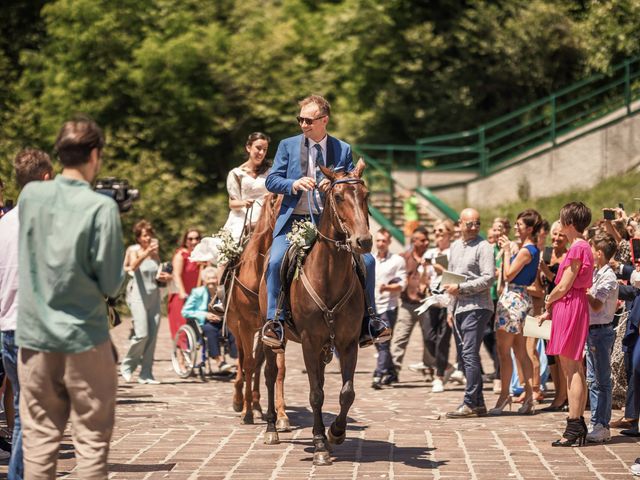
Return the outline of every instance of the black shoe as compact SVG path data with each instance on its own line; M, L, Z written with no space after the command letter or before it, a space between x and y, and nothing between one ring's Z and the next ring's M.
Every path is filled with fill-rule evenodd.
M382 389L382 377L374 376L372 382L371 387L374 389L378 390Z
M220 315L224 315L225 311L223 303L219 300L219 299L215 301L213 306L212 308L213 312L218 314Z
M567 418L567 425L562 439L552 442L552 447L562 447L583 446L586 442L586 436L588 431L585 423L583 417L575 418L576 419Z
M626 436L633 437L640 437L640 431L637 426L633 428L627 429L625 429L620 431L620 433Z
M389 373L382 376L381 383L383 385L390 385L396 383L399 381L398 377L396 373Z
M277 350L284 350L284 330L281 322L274 320L267 320L262 330L262 342L276 351Z
M360 348L365 348L377 343L383 343L388 342L391 338L392 331L387 322L383 320L376 314L371 314L365 324L359 340L359 344Z
M539 411L544 412L567 412L568 410L568 406L567 402L566 402L561 405L557 406L550 405L546 407L539 410Z

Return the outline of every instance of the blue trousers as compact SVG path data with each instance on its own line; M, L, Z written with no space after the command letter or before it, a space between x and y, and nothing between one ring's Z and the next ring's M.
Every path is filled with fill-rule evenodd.
M615 338L615 332L612 326L595 329L590 329L587 340L587 353L586 357L587 369L586 381L589 388L589 394L591 414L591 423L595 425L598 423L608 428L611 419L612 397L611 366L611 355Z
M13 389L13 398L15 414L14 419L14 429L13 431L11 455L8 472L8 478L11 480L22 480L24 476L22 441L22 433L21 422L19 412L20 387L18 377L17 367L18 347L15 343L15 331L4 331L2 334L2 359L6 373Z
M221 355L219 340L222 335L222 322L214 323L206 321L202 327L203 333L207 341L208 353L210 357L216 357ZM235 339L230 330L228 333L229 351L229 355L233 358L237 358L237 349Z
M294 221L299 220L306 217L296 215L292 215L277 236L275 236L272 244L266 278L268 298L267 319L274 319L277 302L277 298L281 288L280 273L280 267L289 244L286 234L290 232ZM372 254L364 254L363 259L365 264L367 276L365 292L370 306L375 309L375 259ZM326 280L331 282L331 279Z
M386 374L394 372L395 370L390 351L390 346L391 342L386 342L381 344L375 344L378 354L376 368L374 372L374 377L381 377ZM398 307L386 311L380 315L381 319L386 321L392 329L394 327L398 314Z
M471 408L485 406L485 403L482 391L483 383L481 369L480 357L479 353L486 326L493 312L483 309L479 309L461 313L455 315L455 325L454 332L456 339L456 343L460 345L460 354L466 381L464 403Z

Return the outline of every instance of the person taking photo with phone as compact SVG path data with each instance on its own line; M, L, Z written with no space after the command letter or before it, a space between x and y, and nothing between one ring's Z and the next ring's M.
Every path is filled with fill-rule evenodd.
M171 274L164 272L159 272L160 265L159 244L151 224L144 219L135 224L133 229L136 240L136 244L127 248L124 264L124 269L130 277L126 292L126 301L131 311L134 331L128 351L120 366L120 372L123 378L127 382L131 381L133 373L137 367L141 366L138 382L142 384L159 384L152 374L153 361L160 318L160 293L157 281L166 282L171 280Z

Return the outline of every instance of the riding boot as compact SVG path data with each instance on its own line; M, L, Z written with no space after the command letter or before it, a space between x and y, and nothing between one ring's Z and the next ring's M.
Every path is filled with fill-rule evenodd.
M360 338L359 339L359 344L360 348L365 348L374 344L375 343L384 343L390 340L392 331L387 322L379 317L378 315L372 312L371 314L363 319Z
M282 320L276 320L270 319L265 322L262 331L262 340L264 344L272 348L274 352L279 353L284 352L284 326Z

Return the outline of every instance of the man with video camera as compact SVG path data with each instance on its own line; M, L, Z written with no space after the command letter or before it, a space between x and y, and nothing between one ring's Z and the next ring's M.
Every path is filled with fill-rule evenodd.
M20 347L18 365L21 389L20 408L22 422L25 478L55 478L59 445L68 419L72 422L78 477L85 479L106 479L108 450L114 423L117 381L116 364L109 335L105 296L115 296L124 279L124 250L118 206L113 200L92 190L90 185L100 169L104 137L96 123L86 117L64 122L56 141L55 148L64 169L52 182L29 182L20 196L19 300L16 342Z

